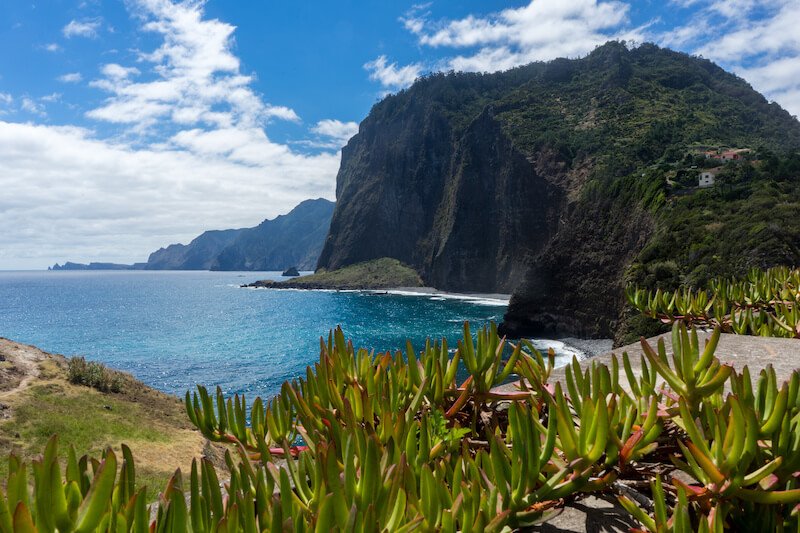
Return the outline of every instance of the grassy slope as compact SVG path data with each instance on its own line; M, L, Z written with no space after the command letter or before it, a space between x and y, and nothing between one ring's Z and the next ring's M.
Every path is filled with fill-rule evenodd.
M255 286L278 288L329 289L384 289L400 287L418 287L423 285L421 278L413 269L394 259L385 258L370 261L349 266L330 272L325 271L281 282L256 282Z
M65 360L59 356L51 356L39 363L39 374L28 387L2 401L8 407L0 413L11 413L9 418L0 419L0 457L5 457L11 452L28 459L40 454L52 434L59 434L60 449L65 450L72 444L79 454L87 452L96 458L105 447L110 446L118 452L121 442L130 446L136 459L138 482L148 485L152 496L162 489L169 476L179 467L185 472L190 467L191 459L209 451L205 438L190 425L180 400L172 396L156 391L125 374L121 393L102 393L84 386L74 385L66 380ZM6 461L0 461L0 480L5 480L8 466Z

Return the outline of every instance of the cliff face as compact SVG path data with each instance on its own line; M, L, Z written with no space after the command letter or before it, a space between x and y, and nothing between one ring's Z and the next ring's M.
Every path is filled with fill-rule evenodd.
M286 215L279 216L272 220L266 220L254 228L242 230L231 243L222 250L211 264L211 270L284 270L290 267L296 267L301 270L314 270L330 223L335 203L321 199L303 201Z
M267 271L282 270L294 266L302 270L314 269L330 223L334 203L321 198L302 202L287 214L265 221L253 228L206 231L186 245L174 243L151 254L145 268L151 270L222 270Z
M648 169L679 162L693 146L705 143L735 147L769 146L780 150L800 147L800 124L775 104L770 104L743 81L707 61L647 45L631 50L619 43L608 43L583 59L537 63L498 74L436 74L377 104L344 149L337 181L337 204L318 266L331 269L382 257L392 257L417 269L425 283L447 291L515 292L504 326L510 334L534 334L542 331L588 335L611 335L623 304L622 288L625 272L659 228L659 207L664 204L665 178L646 175Z
M240 235L243 229L232 229L228 230L217 230L207 231L191 241L188 245L180 244L172 244L150 254L145 269L150 270L209 270L219 254Z

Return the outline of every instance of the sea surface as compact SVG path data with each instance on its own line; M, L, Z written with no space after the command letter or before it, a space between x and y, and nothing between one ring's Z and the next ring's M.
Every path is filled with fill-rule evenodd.
M474 329L502 318L508 302L502 299L449 297L445 295L381 294L362 292L308 291L239 288L241 284L261 279L282 279L279 273L139 271L0 271L0 336L69 356L79 355L131 373L150 386L181 396L197 384L222 387L227 393L268 396L275 394L283 381L304 375L306 366L319 359L319 339L339 324L355 346L383 351L403 348L408 338L417 349L422 349L426 338L447 338L452 347L461 336L464 321L469 321ZM540 341L542 348L551 345L566 358L571 358L574 351L563 343Z

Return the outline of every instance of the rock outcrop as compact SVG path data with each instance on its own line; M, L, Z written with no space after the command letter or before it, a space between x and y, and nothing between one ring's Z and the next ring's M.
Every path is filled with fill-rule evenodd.
M449 291L514 292L503 330L512 335L552 332L611 337L624 304L623 288L626 270L661 228L657 209L665 204L665 179L645 172L681 160L693 147L704 143L752 148L767 146L779 152L800 147L800 123L776 104L770 103L739 78L704 60L646 44L630 50L623 43L609 42L582 59L537 63L495 74L435 74L417 81L413 86L376 104L344 150L337 180L337 204L318 266L330 270L381 257L393 257L417 270L426 285Z

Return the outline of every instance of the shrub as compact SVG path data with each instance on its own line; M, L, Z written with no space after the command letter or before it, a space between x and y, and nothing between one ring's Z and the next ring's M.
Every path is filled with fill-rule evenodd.
M630 304L644 315L665 323L680 321L693 325L710 328L716 327L727 333L796 338L800 339L800 269L791 269L784 267L775 267L767 270L751 269L745 279L717 278L708 283L708 289L695 289L687 287L673 291L649 291L630 284L627 289L627 296Z
M549 510L588 492L613 492L646 531L748 531L796 528L800 489L800 372L780 385L771 367L762 371L754 383L746 367L740 374L714 357L720 330L701 348L696 334L677 323L673 329L673 354L669 358L662 340L656 348L644 342L641 375L634 374L627 353L607 366L593 362L585 368L575 359L567 368L565 379L550 384L553 354L544 357L525 341L506 351L494 328L478 332L476 343L467 327L454 355L443 343L427 343L424 350L379 354L354 349L339 329L322 343L319 361L300 379L284 383L280 394L266 403L258 397L250 407L243 396L209 395L203 386L185 398L190 420L211 440L232 443L235 455L225 454L230 476L222 489L212 464L206 459L193 463L187 481L178 470L149 510L146 489L136 488L133 458L125 446L118 480L116 455L109 449L100 463L70 452L62 479L55 437L33 466L34 488L28 490L26 467L12 456L5 497L0 498L0 530L59 531L204 531L509 531L545 518ZM513 372L520 377L519 390L505 393L493 389ZM635 489L625 481L650 480L650 491ZM470 376L459 384L455 377L462 362Z
M102 392L120 392L124 381L123 377L119 373L109 369L104 365L100 363L88 361L83 357L71 357L68 361L68 379L71 383L90 387L98 390Z

